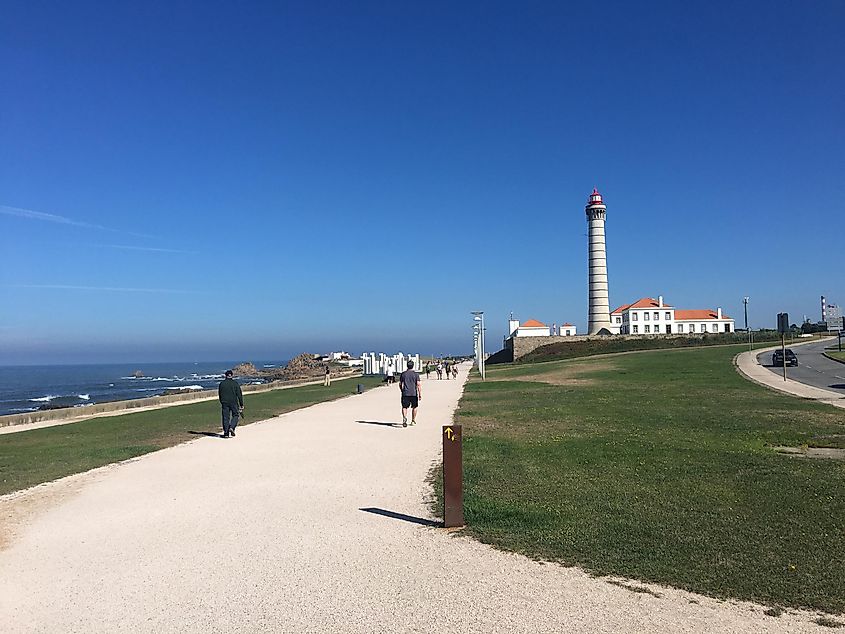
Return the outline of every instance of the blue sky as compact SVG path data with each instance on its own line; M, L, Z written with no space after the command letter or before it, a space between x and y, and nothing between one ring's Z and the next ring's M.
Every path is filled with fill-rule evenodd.
M0 178L0 363L284 358L303 350L364 349L454 353L471 351L471 310L485 309L491 350L502 340L508 314L586 327L586 198L594 185L606 196L611 304L660 294L679 308L722 307L741 322L743 295L749 295L752 326L771 326L780 310L818 320L820 294L845 305L842 265L845 123L845 4L840 2L650 3L453 3L235 2L51 3L5 2L0 34Z

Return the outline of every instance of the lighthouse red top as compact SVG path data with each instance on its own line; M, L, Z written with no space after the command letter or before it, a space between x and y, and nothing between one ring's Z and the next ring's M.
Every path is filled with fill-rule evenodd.
M593 191L588 200L587 205L602 205L603 203L602 197L595 187Z

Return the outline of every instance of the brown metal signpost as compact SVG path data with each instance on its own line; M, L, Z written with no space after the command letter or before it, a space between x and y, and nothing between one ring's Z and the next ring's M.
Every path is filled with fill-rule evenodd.
M443 475L444 497L444 525L447 528L464 526L463 502L462 463L462 427L457 425L443 427Z

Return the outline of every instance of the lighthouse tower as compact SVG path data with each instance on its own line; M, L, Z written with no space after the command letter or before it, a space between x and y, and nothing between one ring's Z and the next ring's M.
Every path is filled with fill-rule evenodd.
M594 188L585 208L588 226L589 294L588 335L611 335L611 330L606 255L605 228L606 207L599 192Z

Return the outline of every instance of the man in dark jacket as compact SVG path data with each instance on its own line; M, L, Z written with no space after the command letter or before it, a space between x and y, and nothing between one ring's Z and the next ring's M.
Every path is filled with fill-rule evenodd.
M235 437L235 429L237 425L240 414L243 410L244 404L242 391L240 386L233 378L233 371L228 369L225 373L225 379L221 381L218 387L218 395L222 410L223 438Z

